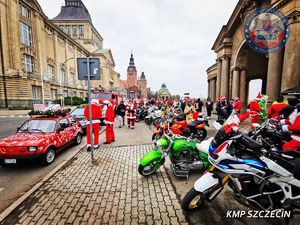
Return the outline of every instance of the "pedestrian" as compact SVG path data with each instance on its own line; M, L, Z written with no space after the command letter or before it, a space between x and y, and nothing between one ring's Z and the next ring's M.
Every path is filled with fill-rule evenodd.
M134 104L133 100L130 100L129 103L126 108L127 114L127 118L128 128L134 129L136 116L136 111L137 109L136 104Z
M125 118L126 106L125 106L123 101L121 101L117 108L116 113L118 116L122 117L123 127L125 124Z
M208 96L206 103L206 106L208 119L212 118L211 117L211 113L213 109L213 103Z
M185 101L183 100L181 100L181 104L180 105L182 112L184 112L186 105Z
M283 96L279 96L276 101L277 102L273 104L269 107L267 115L269 119L272 118L279 120L281 119L280 116L280 111L288 105L285 102L284 104L284 100Z
M199 112L202 112L203 103L199 97L196 102L196 109L199 109Z
M108 100L104 100L103 103L107 108L106 111L105 119L106 129L106 142L103 143L106 144L110 144L111 142L115 142L114 127L114 118L115 116L113 107L110 101Z
M92 99L91 102L92 118L92 123L93 139L93 143L91 143L90 123L90 116L89 109L89 105L86 105L85 109L84 110L84 115L87 119L88 120L87 125L86 132L87 130L87 151L90 152L91 150L91 145L93 144L94 149L100 148L99 147L99 143L100 123L100 118L102 118L102 114L100 105L98 99Z
M195 110L194 109L193 105L192 105L190 100L187 100L186 105L184 111L185 116L186 114L186 118L187 122L191 122L193 119L193 114Z
M226 97L222 96L220 97L219 98L216 106L217 116L218 114L218 119L221 123L223 120L223 122L228 118L230 114L228 114L229 108L228 110L228 105L229 105L226 100Z

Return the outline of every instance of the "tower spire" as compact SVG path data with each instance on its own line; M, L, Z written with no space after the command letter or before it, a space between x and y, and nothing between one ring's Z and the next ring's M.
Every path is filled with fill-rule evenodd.
M134 61L133 54L131 50L131 54L129 66L135 66Z

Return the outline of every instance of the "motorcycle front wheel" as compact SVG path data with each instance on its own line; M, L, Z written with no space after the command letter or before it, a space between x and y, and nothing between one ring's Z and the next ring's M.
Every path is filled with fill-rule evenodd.
M203 129L196 130L194 136L196 138L201 141L205 140L205 139L207 136L207 131L204 127Z
M205 200L203 194L203 193L196 191L193 187L185 196L182 201L182 209L186 211L192 211L199 208L205 204Z
M138 170L139 174L146 177L147 176L149 176L156 172L159 168L160 166L164 164L165 160L165 158L161 159L162 158L159 158L155 159L149 163L150 164L144 166L140 164L138 168Z
M153 120L153 124L155 127L161 122L161 118L159 117L158 117Z
M140 116L138 114L135 119L136 122L140 122L141 120Z
M152 136L152 141L160 139L162 136L160 133L154 133Z

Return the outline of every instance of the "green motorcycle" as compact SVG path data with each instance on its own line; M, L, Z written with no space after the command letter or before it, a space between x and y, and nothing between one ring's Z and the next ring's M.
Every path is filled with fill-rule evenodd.
M195 169L200 170L205 170L209 168L210 164L208 160L208 147L210 143L210 140L205 141L198 143L185 137L178 135L174 135L169 131L170 135L164 133L160 139L154 141L154 147L153 151L149 152L140 159L140 163L138 168L138 172L143 176L150 176L158 170L160 166L164 164L166 156L169 155L171 163L171 167L173 171L175 176L187 178L190 171Z

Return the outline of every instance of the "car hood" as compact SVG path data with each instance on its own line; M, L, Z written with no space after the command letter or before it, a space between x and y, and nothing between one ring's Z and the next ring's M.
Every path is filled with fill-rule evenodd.
M1 140L0 141L0 146L39 146L44 143L50 143L51 139L52 141L54 137L54 134L33 133L16 133L16 134L9 136Z

